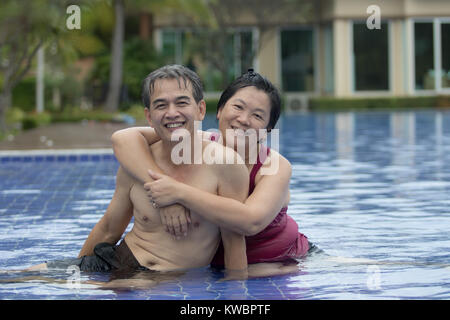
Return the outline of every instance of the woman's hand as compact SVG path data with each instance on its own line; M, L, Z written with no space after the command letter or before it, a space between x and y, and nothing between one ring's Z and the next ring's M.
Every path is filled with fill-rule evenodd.
M148 170L149 176L155 181L149 182L144 184L144 188L151 203L156 208L164 207L178 202L179 200L180 191L182 184L169 176L161 174Z
M159 208L161 223L166 227L166 231L178 239L182 236L187 236L188 229L191 222L190 215L190 211L182 205L176 203L180 194L179 188L182 184L174 179L166 175L153 172L148 170L149 174L154 181L144 184L144 188L146 191L148 197L154 208Z

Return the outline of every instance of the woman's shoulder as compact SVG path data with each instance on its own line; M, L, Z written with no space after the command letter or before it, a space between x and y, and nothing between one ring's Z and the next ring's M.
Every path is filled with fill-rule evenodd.
M287 159L277 151L273 149L270 149L270 151L263 164L261 168L266 170L271 169L270 172L274 172L274 169L277 169L274 174L281 172L281 171L290 173L292 171L292 167L290 161Z

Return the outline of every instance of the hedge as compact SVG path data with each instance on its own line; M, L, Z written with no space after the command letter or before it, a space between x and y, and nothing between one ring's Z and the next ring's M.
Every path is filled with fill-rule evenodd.
M391 97L369 98L335 98L325 97L311 98L309 105L310 110L325 110L329 111L338 110L361 110L384 109L399 109L422 108L450 107L450 96L418 96L416 97Z

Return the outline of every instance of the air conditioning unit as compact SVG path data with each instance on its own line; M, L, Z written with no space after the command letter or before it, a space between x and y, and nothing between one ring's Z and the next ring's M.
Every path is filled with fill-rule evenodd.
M288 113L292 113L305 112L308 110L309 102L309 96L308 96L304 94L285 94L285 100L284 98L285 105L285 109L284 110Z

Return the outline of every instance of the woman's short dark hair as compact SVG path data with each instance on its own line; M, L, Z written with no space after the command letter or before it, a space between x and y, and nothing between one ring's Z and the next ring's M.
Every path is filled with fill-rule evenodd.
M142 100L145 107L148 108L150 107L150 97L153 92L156 80L163 79L176 79L181 86L180 80L183 80L185 87L187 86L188 82L190 82L192 87L192 91L193 97L198 104L203 98L203 86L200 78L195 72L184 66L174 64L176 65L167 65L160 68L152 72L143 80L142 89Z
M223 108L227 101L239 90L243 88L252 86L259 90L265 92L268 96L271 104L270 117L269 122L267 128L269 131L274 128L280 116L281 110L281 98L278 89L266 78L258 73L254 72L253 69L249 69L248 72L242 75L236 79L225 89L220 98L217 107L217 113L222 108Z

